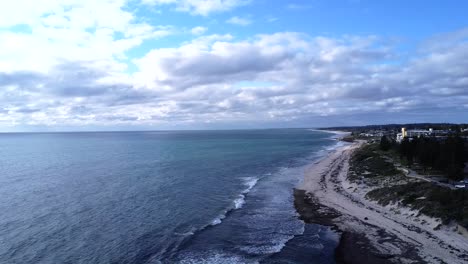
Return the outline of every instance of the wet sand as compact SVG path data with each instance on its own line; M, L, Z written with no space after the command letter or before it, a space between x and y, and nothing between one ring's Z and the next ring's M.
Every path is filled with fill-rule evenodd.
M314 199L303 190L294 189L295 207L303 221L308 224L317 224L331 227L341 235L339 243L335 251L335 258L337 263L363 264L368 263L380 263L384 264L393 262L388 260L389 256L384 256L374 249L371 246L368 239L364 235L354 232L340 230L340 228L332 221L342 215L339 212L331 208L322 205L315 199Z

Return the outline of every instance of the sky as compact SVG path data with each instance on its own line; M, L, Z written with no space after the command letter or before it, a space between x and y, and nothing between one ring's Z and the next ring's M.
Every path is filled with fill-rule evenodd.
M0 2L0 132L33 131L220 129L291 127L316 127L394 123L439 122L468 123L468 1L336 0L38 0L16 0Z

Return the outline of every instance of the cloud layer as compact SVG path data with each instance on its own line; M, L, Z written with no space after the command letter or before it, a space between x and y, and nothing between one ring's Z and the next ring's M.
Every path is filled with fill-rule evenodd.
M171 48L155 48L137 57L127 57L127 52L149 38L153 40L175 34L174 27L165 25L155 26L140 20L125 8L127 2L118 0L94 1L70 1L65 4L61 1L45 1L27 14L17 17L7 16L22 4L10 4L0 10L0 27L5 28L21 25L21 30L0 30L0 127L33 126L67 126L71 127L122 126L144 126L154 128L176 128L225 127L229 124L236 127L263 126L307 126L364 123L382 123L396 121L467 121L463 114L468 112L468 29L437 36L420 44L416 51L400 51L398 43L376 36L356 36L328 37L292 32L261 34L242 39L229 35L203 35L207 29L201 26L187 30L196 37ZM199 15L225 11L249 3L245 1L198 1L144 0L153 5L171 5L178 11Z
M235 8L241 6L248 4L251 0L143 0L144 3L156 5L171 5L175 6L175 10L183 12L188 12L194 15L199 15L206 16L211 13L227 11Z

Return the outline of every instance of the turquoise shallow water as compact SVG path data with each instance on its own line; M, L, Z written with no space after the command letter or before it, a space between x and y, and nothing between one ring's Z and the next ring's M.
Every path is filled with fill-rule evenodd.
M226 263L285 262L298 263L313 257L317 263L332 263L332 251L337 238L323 227L309 225L303 245L294 245L303 253L291 251L291 245L284 247L290 239L302 235L305 231L303 223L298 220L292 202L292 189L301 179L304 165L323 154L337 143L326 133L303 129L278 129L272 130L139 132L0 134L0 263Z

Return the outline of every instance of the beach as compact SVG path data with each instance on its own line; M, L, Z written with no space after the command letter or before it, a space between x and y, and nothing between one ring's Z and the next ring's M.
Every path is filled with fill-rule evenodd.
M304 222L330 226L341 235L340 241L335 253L336 263L468 263L468 239L455 231L453 226L441 225L440 220L427 217L400 205L382 206L365 198L365 194L373 188L361 183L350 182L347 178L352 153L365 142L355 142L336 149L320 160L313 163L305 170L304 181L295 191L295 207Z

